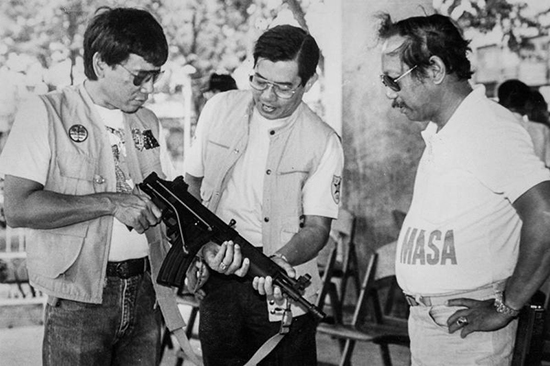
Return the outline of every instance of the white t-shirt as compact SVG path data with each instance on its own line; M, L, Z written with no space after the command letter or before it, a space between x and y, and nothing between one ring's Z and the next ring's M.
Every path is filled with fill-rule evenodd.
M262 218L263 186L265 175L265 169L270 142L269 131L286 124L292 116L284 119L270 120L262 117L254 107L250 125L248 146L242 157L238 160L221 199L216 214L228 224L232 219L236 221L235 228L240 235L256 246L262 246L262 233L261 226ZM334 176L340 176L343 168L343 155L338 137L334 134L330 139L325 152L322 157L318 168L307 180L302 190L303 202L303 211L305 215L313 215L336 218L338 211L338 205L332 198L331 184ZM202 137L203 131L200 122L197 127L195 138L186 161L187 174L197 177L204 177L204 168L202 158ZM328 199L319 199L326 196Z
M0 157L0 176L10 175L31 180L41 184L45 186L51 157L48 135L48 122L47 111L43 101L38 96L33 96L21 105L16 116L15 121L5 146ZM114 222L109 261L120 261L147 256L148 248L146 237L134 231L129 231L127 227L115 218ZM116 129L122 129L123 117L121 110L109 110L96 105L98 113L106 125ZM171 172L170 164L165 145L161 143L161 159L163 168ZM132 147L133 141L131 136L125 136L125 143L121 151ZM111 143L115 144L119 141L110 133ZM134 183L131 179L128 183L133 187ZM164 141L161 133L160 140Z
M517 260L521 221L512 205L515 200L532 187L541 182L550 179L550 173L535 155L529 134L514 120L514 116L507 110L485 97L484 88L476 88L462 103L444 127L438 133L436 124L430 123L423 133L426 147L419 165L415 183L413 200L399 236L396 258L396 271L399 283L406 293L424 295L445 294L473 289L505 279L511 275Z

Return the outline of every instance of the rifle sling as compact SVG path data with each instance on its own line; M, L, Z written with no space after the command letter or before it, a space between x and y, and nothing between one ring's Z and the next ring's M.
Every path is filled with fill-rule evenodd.
M256 352L252 357L244 366L255 366L269 354L278 344L286 334L277 333L265 342Z
M203 366L203 363L199 359L199 358L193 349L187 336L183 328L179 328L171 332L175 335L178 342L185 355L189 358L189 360L197 366Z

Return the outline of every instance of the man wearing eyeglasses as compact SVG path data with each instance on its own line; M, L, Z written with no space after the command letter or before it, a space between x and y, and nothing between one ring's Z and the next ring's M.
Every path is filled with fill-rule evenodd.
M190 154L186 159L186 178L190 192L201 198L205 205L228 223L234 219L236 231L287 271L290 277L311 274L311 284L306 288L304 297L312 303L321 284L315 258L327 240L332 219L337 218L343 160L343 153L338 135L301 100L317 79L316 70L319 57L319 49L314 39L302 29L286 24L267 30L258 40L254 49L254 69L250 77L250 90L232 91L218 94L208 101L201 114ZM200 255L205 264L200 272L207 273L203 279L208 278L203 287L205 294L200 306L201 318L199 332L205 364L229 366L244 365L269 338L279 333L284 312L292 317L290 331L263 361L261 365L317 365L315 341L316 320L302 308L283 299L279 287L273 288L271 278L242 279L250 264L247 258L242 258L239 246L227 241L220 246L213 244L205 246Z
M98 11L84 33L84 65L87 78L82 85L69 87L33 98L21 108L0 159L0 169L5 178L5 214L10 227L27 227L27 264L31 284L48 295L43 346L43 366L72 365L159 365L162 314L170 329L181 333L184 325L172 291L153 283L168 245L162 238L159 224L161 213L148 197L134 186L153 170L162 176L169 166L160 131L159 121L153 113L143 107L168 56L168 46L161 26L148 12L129 8L104 9Z
M472 73L467 54L469 50L468 43L450 18L439 15L408 18L394 23L388 14L383 14L379 35L383 41L382 58L382 81L393 108L398 108L410 121L430 121L422 135L427 146L419 163L412 202L398 239L396 262L397 277L410 305L409 330L413 365L507 365L511 363L519 311L525 306L550 272L550 173L536 156L529 136L509 111L486 97L483 86L472 87L469 82Z

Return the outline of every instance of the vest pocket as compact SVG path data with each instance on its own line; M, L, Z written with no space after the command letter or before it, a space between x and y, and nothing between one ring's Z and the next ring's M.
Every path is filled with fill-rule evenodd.
M61 183L60 193L69 194L81 194L94 192L93 186L93 182L95 171L95 163L92 157L77 153L65 151L58 155L56 163L59 170L60 175L66 179L61 179Z
M42 276L50 278L55 278L68 270L75 262L81 251L87 230L87 225L77 225L69 226L69 227L47 230L29 230L29 239L27 242L27 262L30 270Z

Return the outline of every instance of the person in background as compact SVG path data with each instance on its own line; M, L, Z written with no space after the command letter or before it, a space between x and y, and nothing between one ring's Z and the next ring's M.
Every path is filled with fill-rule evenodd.
M529 118L528 111L533 111L533 91L524 83L516 79L510 79L502 83L498 88L497 92L499 104L509 109L516 117L519 124L522 125L529 134L533 143L536 155L544 162L547 167L550 167L550 128L546 125L534 121Z
M221 92L238 89L236 82L232 76L228 74L221 74L213 73L210 77L208 82L203 92L205 99L209 100L215 95Z
M550 126L550 114L548 109L548 105L543 95L539 91L535 90L531 90L525 106L526 114L530 121L541 123L547 125L545 126Z
M159 286L153 281L168 247L159 224L162 212L136 187L151 171L163 176L169 165L157 117L143 106L162 72L161 67L168 58L168 46L162 27L149 12L131 8L100 8L87 27L84 36L84 62L86 79L81 85L69 87L32 98L21 108L0 159L0 171L5 177L5 216L10 227L28 227L27 261L30 284L48 295L43 342L43 366L112 365L159 365L162 317L170 329L182 333L185 325L178 309L173 291Z
M332 219L337 218L344 153L337 133L321 120L301 99L317 80L316 69L319 57L319 49L313 37L299 27L281 25L268 30L257 40L254 50L254 69L250 77L251 90L231 91L218 94L208 101L200 116L194 141L188 158L185 177L190 193L201 198L205 205L227 223L234 220L236 231L279 265L292 277L311 274L311 282L303 296L312 303L320 286L316 257L327 241ZM239 246L226 241L220 246L212 243L204 246L197 267L203 275L190 283L192 288L203 288L205 295L200 304L200 323L199 332L205 363L210 366L243 366L265 342L280 331L284 314L292 316L290 331L261 363L266 366L317 365L316 344L316 318L301 307L284 299L270 277L243 278L249 269L249 258L243 258Z
M410 305L409 329L412 365L507 365L511 363L519 313L548 276L550 269L550 172L535 154L529 136L510 111L487 98L483 86L472 87L469 82L472 74L471 65L467 57L469 42L463 38L461 31L450 18L440 15L411 17L394 23L389 14L381 14L379 36L382 41L382 82L391 105L412 121L430 121L422 134L426 146L418 166L411 205L398 238L396 258L396 275Z

